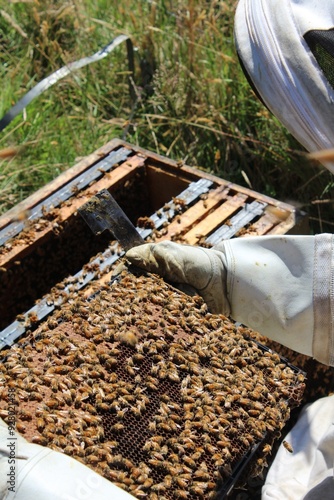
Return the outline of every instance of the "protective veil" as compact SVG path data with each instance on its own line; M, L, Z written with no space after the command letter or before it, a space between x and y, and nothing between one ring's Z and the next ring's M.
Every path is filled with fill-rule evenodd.
M334 147L334 8L333 0L239 0L235 17L235 39L237 51L245 71L256 92L268 108L307 150L311 152ZM324 163L329 170L334 174L334 163Z

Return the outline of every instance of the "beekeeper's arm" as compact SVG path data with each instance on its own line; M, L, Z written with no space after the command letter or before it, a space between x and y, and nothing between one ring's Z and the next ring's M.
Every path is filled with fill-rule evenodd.
M78 461L64 454L36 444L29 443L19 434L10 428L0 418L0 498L6 500L71 500L90 499L103 500L107 499L124 500L129 500L133 497Z
M329 234L313 236L268 236L240 238L225 241L212 249L208 249L169 242L141 245L128 251L126 257L132 263L149 271L157 273L171 282L191 285L204 298L211 312L224 314L245 325L292 349L315 358L319 361L328 365L334 366L334 327L333 323L334 303L334 236Z

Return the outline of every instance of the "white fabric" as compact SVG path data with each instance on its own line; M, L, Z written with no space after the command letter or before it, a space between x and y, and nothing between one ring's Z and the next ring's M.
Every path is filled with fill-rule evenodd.
M238 238L226 241L215 247L224 253L227 272L227 299L230 304L232 318L256 330L274 340L296 351L313 357L324 364L334 366L334 236L329 233L315 236L269 236Z
M226 241L222 244L217 246L225 253L227 272L227 298L231 306L231 315L234 319L275 340L299 352L312 356L313 332L313 281L314 237L310 236L265 236L261 237L239 238Z
M248 74L266 105L307 150L311 152L334 147L334 91L328 82L303 37L304 33L312 29L329 29L334 27L334 0L239 0L235 17L235 34L236 48ZM334 163L324 162L325 166L334 174Z
M334 395L318 400L304 408L297 423L284 439L292 446L292 453L287 450L282 443L273 462L268 472L262 491L262 500L332 500L334 496L333 462L334 458Z
M314 314L314 330L313 349L314 357L321 360L326 364L334 367L334 235L326 234L328 235L317 235L315 238L315 252L313 294ZM324 359L322 353L327 352L327 356Z
M103 500L109 499L122 500L133 500L133 497L78 461L68 456L39 445L28 443L21 435L10 436L8 427L0 418L0 499L7 500Z

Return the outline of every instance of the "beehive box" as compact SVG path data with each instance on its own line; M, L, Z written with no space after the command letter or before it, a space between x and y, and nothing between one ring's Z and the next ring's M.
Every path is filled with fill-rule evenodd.
M105 251L110 239L108 233L96 238L78 214L77 209L103 188L109 190L135 225L141 224L144 238L167 239L193 244L212 245L223 239L250 234L301 234L308 231L307 216L291 206L198 170L130 145L118 140L114 140L87 157L46 186L0 217L0 302L1 306L0 329L4 329L15 320L16 316L30 309L34 303L66 277L76 275L97 253Z
M146 278L146 288L155 287L146 306L152 327L147 331L141 326L138 311L126 304L125 293L109 283L124 252L108 233L95 237L78 214L77 209L103 188L110 191L147 241L158 241L164 239L211 246L225 238L257 234L307 233L307 217L293 207L203 172L116 140L107 144L0 218L1 327L0 346L4 348L2 371L7 383L16 383L19 406L19 428L31 439L73 455L139 497L157 498L198 498L219 493L223 498L248 469L254 474L262 470L271 447L289 416L291 407L300 403L304 386L304 374L268 349L249 339L254 333L240 329L224 317L208 315L204 304L165 290L163 282L156 277ZM134 434L149 421L153 429L137 446L146 448L135 456L126 457L126 441L119 442L126 423ZM132 384L138 395L138 406L141 400L150 408L143 421L134 421L137 407L126 398L126 384ZM172 469L162 469L161 458L152 455L156 446L162 447L164 456L174 456L174 468L184 475L178 483L170 479ZM200 428L202 418L192 409L191 404L206 406L214 422L221 418L218 430ZM51 432L58 421L45 421L45 413L52 411L72 440L64 440L64 435ZM140 288L141 276L130 282L136 300L146 294ZM197 450L184 453L189 433L196 434ZM104 317L113 316L114 334L110 335L110 325L100 326L99 315ZM176 436L163 430L164 419L176 423ZM216 355L200 357L196 350L204 351L216 342ZM82 382L79 400L73 394L73 377ZM252 418L259 420L263 422L259 435L253 434ZM115 396L110 385L121 382L125 393ZM101 309L101 294L108 294L114 301ZM184 313L181 304L185 299L193 310L192 318ZM209 399L220 394L221 405L210 409ZM6 418L6 387L2 393L1 414ZM233 438L231 429L239 429L244 443ZM137 474L148 476L145 487L135 479ZM169 375L162 376L160 363L169 364ZM119 338L125 325L133 336ZM254 400L248 397L241 385L248 384ZM207 449L197 445L207 434ZM38 378L28 389L24 384L34 376ZM185 411L188 415L190 430L184 429ZM195 392L195 402L189 401L188 389ZM116 372L120 363L126 367L126 372ZM231 341L228 350L223 349L228 337ZM279 384L273 389L273 372ZM144 344L152 347L152 352L145 352ZM257 379L259 384L252 389L249 385ZM254 358L247 361L247 348ZM90 365L89 356L93 356L94 370ZM173 413L174 420L163 413ZM140 356L146 357L141 366ZM152 420L160 431L154 430Z

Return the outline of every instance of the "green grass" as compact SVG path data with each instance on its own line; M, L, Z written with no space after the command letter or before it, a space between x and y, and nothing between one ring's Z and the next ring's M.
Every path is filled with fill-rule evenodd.
M135 108L131 103L128 84L128 70L125 44L121 45L105 58L67 76L37 98L0 133L0 149L10 146L23 146L21 153L12 159L0 161L0 213L5 211L71 166L81 157L89 154L115 136L153 151L204 169L239 184L247 185L246 178L253 189L281 200L293 200L311 214L313 231L331 230L332 203L313 203L333 198L333 179L330 174L307 162L300 154L301 147L255 97L239 66L233 42L233 21L236 2L232 0L193 0L163 1L124 0L120 2L79 0L13 2L4 4L0 16L0 80L1 86L0 117L38 82L65 64L94 53L122 33L130 35L136 50L135 90L138 97Z

